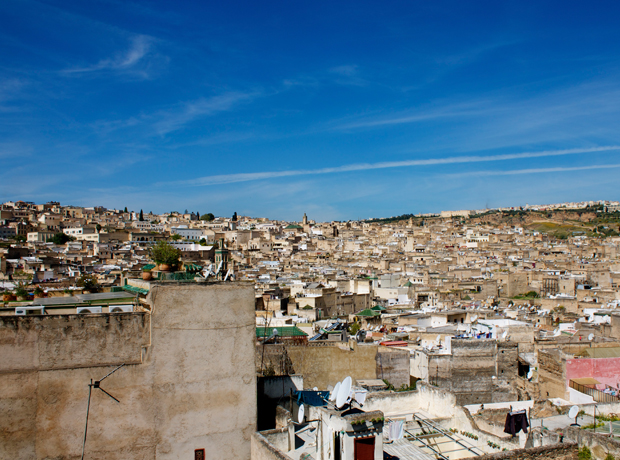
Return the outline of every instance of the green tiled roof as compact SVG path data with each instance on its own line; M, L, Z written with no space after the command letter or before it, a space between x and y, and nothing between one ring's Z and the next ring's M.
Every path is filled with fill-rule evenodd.
M194 264L185 264L184 266L186 271L193 272L200 271L202 268L202 266Z
M143 265L142 270L145 271L151 270L157 267L156 266L155 264L148 264L144 266Z
M371 317L380 316L381 313L380 312L369 309L365 309L355 314L355 316Z
M294 326L284 327L266 327L256 326L256 338L270 337L273 333L273 329L277 329L278 333L278 337L302 337L307 336L307 334Z
M376 305L372 307L371 310L378 311L385 311L386 309L385 307L378 305Z

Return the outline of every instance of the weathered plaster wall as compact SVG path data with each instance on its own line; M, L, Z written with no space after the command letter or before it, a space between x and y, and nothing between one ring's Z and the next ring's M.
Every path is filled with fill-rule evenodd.
M377 351L376 364L376 376L381 379L385 379L397 389L404 385L409 387L410 383L410 355L409 350L384 347L380 346Z
M50 316L1 319L0 324L0 406L3 416L0 420L0 458L74 460L80 457L90 379L98 379L123 362L130 363L103 382L102 386L122 402L117 403L98 390L93 390L86 448L87 458L124 459L168 459L193 458L194 449L204 448L209 452L226 452L226 458L247 459L250 455L250 439L256 424L256 381L254 369L254 294L252 286L236 284L166 284L151 286L152 314L136 313L124 315Z
M607 384L617 388L620 383L620 358L580 358L576 359L566 359L566 382L567 388L570 379L589 377L596 379L603 384ZM604 386L600 386L600 389L604 389Z
M271 441L277 442L278 439L288 439L288 428L283 428L285 429L272 430L254 433L251 440L251 460L290 460L292 459L283 452L288 451L288 447L281 446L281 448L276 447Z
M147 313L122 313L124 314L95 315L11 316L0 316L0 373L4 374L18 372L102 366L120 363L141 363L142 346L149 346L149 318Z
M370 344L358 344L351 342L353 348L351 349L347 346L313 346L295 345L287 346L287 352L293 364L294 372L303 375L305 388L317 387L324 390L329 385L334 385L348 376L352 377L353 381L376 378L377 365L376 360L377 346Z

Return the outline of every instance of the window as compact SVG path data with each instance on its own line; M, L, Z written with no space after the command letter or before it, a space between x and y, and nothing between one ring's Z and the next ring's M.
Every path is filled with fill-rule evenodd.
M195 455L194 460L205 460L205 449L196 449L195 451Z

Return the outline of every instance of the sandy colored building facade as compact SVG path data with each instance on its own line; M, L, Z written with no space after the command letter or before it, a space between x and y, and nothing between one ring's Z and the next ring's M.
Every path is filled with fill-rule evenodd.
M0 459L79 459L81 455L90 379L100 379L117 366L126 364L102 383L102 387L119 399L119 404L95 388L92 393L85 458L126 459L194 459L195 451L203 449L211 455L232 459L248 459L250 455L250 438L256 427L256 379L254 367L254 295L252 285L236 283L152 283L147 299L151 312L111 314L30 316L23 317L9 316L0 318L0 405L3 415L0 424Z

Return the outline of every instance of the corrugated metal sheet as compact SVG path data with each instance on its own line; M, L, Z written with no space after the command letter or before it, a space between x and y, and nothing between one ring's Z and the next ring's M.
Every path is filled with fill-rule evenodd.
M582 351L579 355L589 358L615 358L620 357L620 347L599 347L595 348L587 348Z

